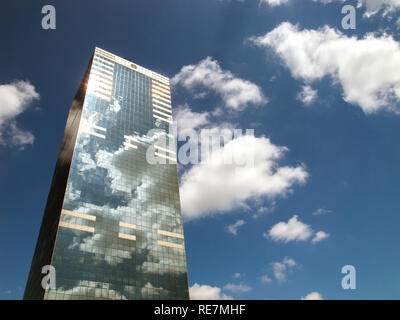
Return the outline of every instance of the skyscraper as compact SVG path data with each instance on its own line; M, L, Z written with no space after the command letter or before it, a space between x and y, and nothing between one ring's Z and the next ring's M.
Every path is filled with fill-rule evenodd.
M104 50L96 48L82 82L71 106L30 271L23 299L188 299L188 284L175 148L173 143L172 116L169 79ZM56 287L43 289L42 282L46 274L42 274L42 267L51 265L55 270Z

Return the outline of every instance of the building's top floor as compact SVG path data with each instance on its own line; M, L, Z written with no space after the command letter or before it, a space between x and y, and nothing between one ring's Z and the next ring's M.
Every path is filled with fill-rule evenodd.
M100 48L96 47L95 50L95 54L97 54L124 66L131 69L141 73L151 78L166 84L169 85L169 78L166 77L150 70L140 66L130 61L115 55Z

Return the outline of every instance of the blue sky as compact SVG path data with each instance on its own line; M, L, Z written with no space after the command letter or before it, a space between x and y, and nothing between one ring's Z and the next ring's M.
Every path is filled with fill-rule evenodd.
M398 299L400 295L399 212L400 149L397 142L400 131L399 103L400 99L400 56L398 20L400 13L398 1L362 1L357 11L357 26L355 30L343 30L341 9L344 4L356 5L357 1L314 1L310 0L266 1L251 0L85 1L3 1L0 6L0 225L0 299L20 299L23 293L63 133L69 107L96 45L171 78L175 84L172 93L178 126L196 129L230 127L255 130L254 140L261 155L255 169L241 180L225 179L208 167L180 166L181 186L189 281L193 295L211 298L263 299L300 299L315 291L325 299ZM342 290L340 268L350 264L357 269L357 290ZM43 30L41 9L47 3L56 7L56 30ZM198 178L212 175L214 182L208 186L207 179L200 184ZM278 176L274 175L279 168L287 168L287 173ZM244 144L236 143L237 153L246 150ZM271 151L282 150L280 157L272 158ZM193 204L193 190L202 196ZM263 171L270 162L272 173L267 174ZM258 169L260 179L251 179Z

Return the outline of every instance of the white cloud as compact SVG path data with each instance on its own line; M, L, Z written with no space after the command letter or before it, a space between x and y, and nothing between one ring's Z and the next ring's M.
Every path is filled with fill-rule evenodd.
M311 105L317 98L318 96L318 94L317 90L312 89L312 87L308 85L306 85L302 87L302 91L300 91L297 95L297 99L307 106Z
M192 167L182 175L180 194L185 219L189 220L203 217L216 213L224 213L244 205L247 200L263 197L273 199L279 196L283 196L291 192L293 185L299 183L305 183L308 175L303 166L291 167L287 166L279 167L278 161L288 149L284 147L280 147L272 144L269 139L263 137L259 138L253 136L245 135L230 141L218 150L212 152L209 161ZM230 165L225 162L227 154L233 155L233 159L248 159L252 156L253 164L240 166L237 161Z
M35 139L33 134L27 131L24 131L18 128L15 121L14 121L10 123L9 128L9 136L11 144L17 146L23 146L29 144L33 144Z
M228 70L222 70L218 62L210 57L207 58L194 65L189 65L185 66L171 79L171 83L174 85L180 84L187 89L192 90L198 87L209 89L220 95L226 106L235 110L240 110L246 107L250 104L264 104L269 101L264 96L261 89L255 84L247 80L236 77ZM202 92L200 96L204 96L204 92Z
M283 259L283 263L290 267L294 267L296 264L295 260L292 258L286 257Z
M400 7L400 0L358 0L359 6L366 6L366 10L363 16L370 17L381 11L383 16L386 16L388 13L393 12L399 9Z
M325 208L320 208L318 209L311 214L316 215L323 215L327 214L332 213L332 210L324 209Z
M234 299L230 296L223 293L222 292L221 288L217 287L213 287L206 285L200 285L196 283L194 285L189 288L189 293L191 301L192 300L230 300Z
M268 283L272 282L272 280L269 276L265 275L264 275L260 277L261 282L264 283Z
M321 294L317 292L312 292L310 293L304 297L301 298L301 300L323 300L323 298Z
M288 222L280 222L274 225L269 231L268 235L272 240L277 241L289 242L290 241L303 241L307 240L312 236L313 232L310 226L305 224L298 220L298 216L294 215Z
M274 241L281 241L286 243L292 241L305 241L310 239L314 234L314 237L311 242L315 243L328 238L330 235L323 231L318 231L315 234L310 225L305 224L299 220L297 215L295 215L286 222L280 222L271 227L267 235L265 232L263 237L272 239Z
M22 146L28 144L32 144L34 140L34 136L30 132L24 131L18 128L16 122L16 117L26 110L33 101L39 99L39 95L36 91L34 86L28 82L24 81L17 81L10 84L4 84L0 85L0 144L5 145L9 144L17 146Z
M175 109L174 120L176 121L177 125L178 132L182 132L189 130L194 130L202 126L206 125L210 123L209 116L210 116L208 112L193 112L187 104L178 107Z
M237 279L241 277L242 275L239 273L235 273L233 276L233 278Z
M228 232L234 235L237 235L238 229L246 223L244 220L237 220L234 224L228 225L226 228Z
M387 14L395 11L399 9L400 7L400 0L358 0L358 7L365 7L365 11L364 16L368 18L380 12L382 12L382 16L386 16ZM321 2L325 4L333 2L339 2L343 3L347 0L312 0L315 2Z
M398 71L400 67L400 45L390 36L384 35L379 37L368 33L364 38L348 37L339 31L327 26L318 30L302 30L288 22L284 22L276 28L263 36L250 38L251 42L260 47L271 48L280 56L294 77L309 83L319 80L326 76L330 76L335 83L339 83L343 90L343 97L345 101L360 106L365 113L371 114L383 109L398 112L398 104L400 100L400 75Z
M260 3L265 3L272 7L275 6L277 6L288 3L289 0L260 0Z
M239 293L237 294L249 292L253 289L244 283L242 281L240 284L236 284L230 283L226 284L223 288L224 290L229 291L233 293Z
M400 8L400 0L358 0L358 7L365 7L365 11L364 16L368 18L382 11L382 16L386 16L387 14L395 11ZM260 0L260 3L265 3L272 7L287 4L290 0ZM311 0L314 2L320 2L324 4L335 2L339 2L343 3L347 0Z
M312 243L315 243L323 240L328 238L330 235L327 233L323 231L317 231L315 235L313 239L312 238Z
M271 264L273 269L273 271L275 278L278 282L282 282L286 281L288 272L292 271L293 267L296 266L296 262L291 258L285 257L282 262L274 262Z
M2 124L6 121L13 119L25 110L30 103L35 100L39 99L39 95L36 91L33 85L28 82L23 81L20 81L9 84L0 85L0 124Z

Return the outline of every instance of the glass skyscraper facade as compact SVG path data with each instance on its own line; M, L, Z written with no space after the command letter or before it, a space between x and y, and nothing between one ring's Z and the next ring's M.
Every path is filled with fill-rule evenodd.
M58 159L25 292L23 299L188 299L188 283L174 139L169 79L96 47L86 73L70 109L60 153ZM46 265L54 266L56 273L56 288L42 289L42 268Z

